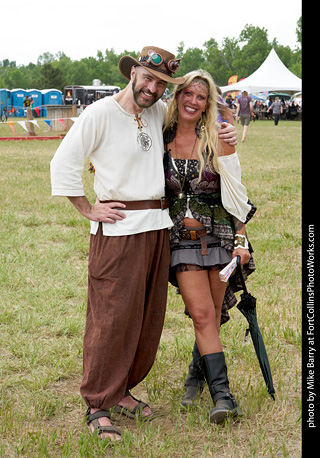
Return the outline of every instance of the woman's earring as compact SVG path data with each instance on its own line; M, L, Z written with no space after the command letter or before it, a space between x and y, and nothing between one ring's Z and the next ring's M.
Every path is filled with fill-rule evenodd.
M204 135L206 133L206 129L203 119L202 115L201 117L200 122L200 135Z

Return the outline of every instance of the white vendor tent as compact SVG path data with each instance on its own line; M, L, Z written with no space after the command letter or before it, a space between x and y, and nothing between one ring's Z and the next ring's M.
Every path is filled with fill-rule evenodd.
M222 92L222 93L234 91L241 91L246 90L251 94L268 91L272 92L279 91L289 93L294 93L302 90L302 80L287 69L278 56L274 49L272 49L267 58L257 70L248 77L235 84L220 87Z

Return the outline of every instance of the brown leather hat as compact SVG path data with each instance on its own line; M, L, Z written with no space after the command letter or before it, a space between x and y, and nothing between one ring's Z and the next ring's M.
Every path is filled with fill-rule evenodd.
M134 58L128 55L122 57L119 62L119 67L120 71L126 78L130 80L131 67L138 65L144 67L153 74L164 81L176 84L181 84L185 82L185 77L173 78L173 76L180 65L180 59L175 59L175 56L169 52L160 48L153 46L145 46L142 50L137 60Z

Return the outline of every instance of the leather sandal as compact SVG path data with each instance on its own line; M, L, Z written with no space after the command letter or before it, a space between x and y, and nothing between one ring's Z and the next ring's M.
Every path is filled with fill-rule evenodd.
M145 407L149 407L150 408L147 404L133 397L129 391L127 390L124 397L129 396L131 396L134 400L138 402L138 403L135 408L131 410L128 408L124 406L119 405L115 405L113 409L114 412L125 416L131 419L135 419L137 415L138 416L145 420L149 420L153 419L154 415L152 414L148 416L144 416L143 417L142 412Z
M121 438L121 432L115 427L111 425L109 426L104 426L100 425L98 419L103 417L107 417L109 419L111 418L109 410L101 410L97 411L92 414L90 413L91 411L90 406L87 410L86 415L86 422L89 427L90 423L91 423L94 429L93 433L97 432L99 436L104 434L102 433L116 434L120 436Z

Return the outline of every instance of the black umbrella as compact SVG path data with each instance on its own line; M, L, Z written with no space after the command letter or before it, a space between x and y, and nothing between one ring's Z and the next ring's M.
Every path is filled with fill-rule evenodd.
M275 389L274 391L272 376L268 358L263 339L257 320L256 303L256 298L251 295L247 290L243 275L242 269L240 263L240 256L237 256L237 268L241 278L243 293L240 295L241 299L237 307L247 320L249 324L249 328L246 332L246 339L250 331L252 340L262 373L270 395L274 399Z

